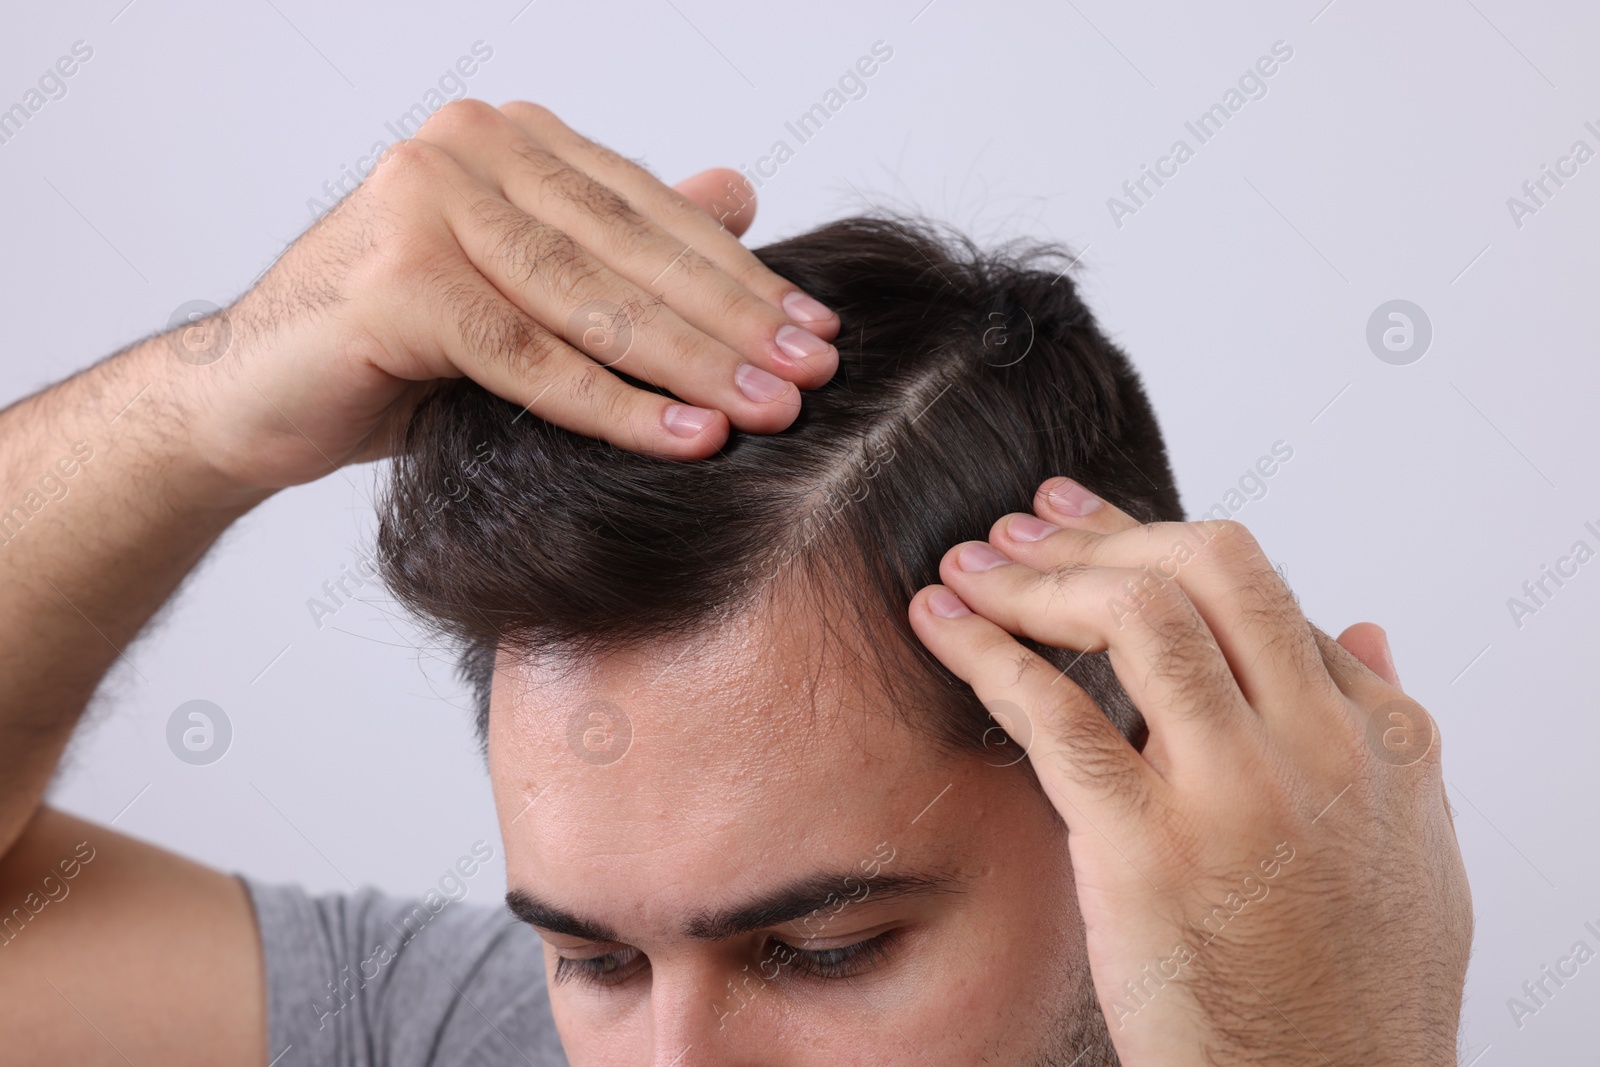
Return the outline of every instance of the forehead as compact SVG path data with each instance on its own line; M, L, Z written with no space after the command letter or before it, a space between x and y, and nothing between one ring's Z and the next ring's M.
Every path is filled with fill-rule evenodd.
M493 691L489 733L490 767L513 886L562 882L569 888L627 880L660 888L679 880L765 883L825 866L849 865L880 841L922 839L930 861L955 848L961 835L948 819L917 819L946 790L970 794L1002 776L982 762L953 755L901 721L887 691L875 658L803 612L784 616L744 616L708 634L581 661L500 655Z

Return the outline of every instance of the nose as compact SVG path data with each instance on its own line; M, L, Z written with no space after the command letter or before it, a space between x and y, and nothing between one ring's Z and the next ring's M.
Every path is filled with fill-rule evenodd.
M656 980L652 985L650 1007L653 1043L650 1067L789 1067L777 1037L775 1024L778 990L752 966L736 973L730 980L727 970L709 970L696 975L678 975L669 981Z

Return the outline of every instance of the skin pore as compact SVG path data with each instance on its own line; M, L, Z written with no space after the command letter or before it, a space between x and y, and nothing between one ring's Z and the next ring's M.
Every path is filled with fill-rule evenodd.
M922 1063L1069 1064L1100 1021L1092 1002L1064 827L1024 765L1005 767L979 753L951 753L892 715L876 669L826 633L816 610L745 614L706 635L586 660L500 655L491 706L488 758L506 851L511 908L543 937L555 1017L573 1064L847 1064ZM611 719L593 751L582 741L582 726Z

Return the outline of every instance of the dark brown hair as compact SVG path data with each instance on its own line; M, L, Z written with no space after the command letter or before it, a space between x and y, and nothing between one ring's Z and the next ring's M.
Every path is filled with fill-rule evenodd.
M910 219L848 218L756 251L761 261L840 313L839 370L825 386L802 394L802 411L791 427L774 435L734 433L720 453L696 462L645 456L557 428L465 379L444 385L419 406L400 444L380 513L379 554L385 579L400 601L461 647L463 672L475 689L480 738L484 737L495 648L583 654L678 636L759 604L780 576L797 577L806 594L850 607L860 639L844 647L870 649L906 704L900 710L958 748L992 748L1000 734L970 689L923 649L906 621L906 604L920 587L938 581L937 562L957 541L985 538L992 523L1007 511L1029 511L1038 484L1055 474L1072 476L1142 521L1183 519L1158 423L1132 365L1100 331L1068 274L1064 249L1018 243L985 253L969 240ZM1103 657L1025 642L1082 684L1126 735L1142 744L1144 726Z

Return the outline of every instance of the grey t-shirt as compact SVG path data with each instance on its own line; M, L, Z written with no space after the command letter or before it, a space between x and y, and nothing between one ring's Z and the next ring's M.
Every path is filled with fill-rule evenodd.
M251 897L260 930L266 975L270 1067L501 1067L564 1067L567 1063L552 1021L539 936L500 907L452 902L434 894L427 900L392 897L370 890L313 897L298 887L261 884L241 877Z

